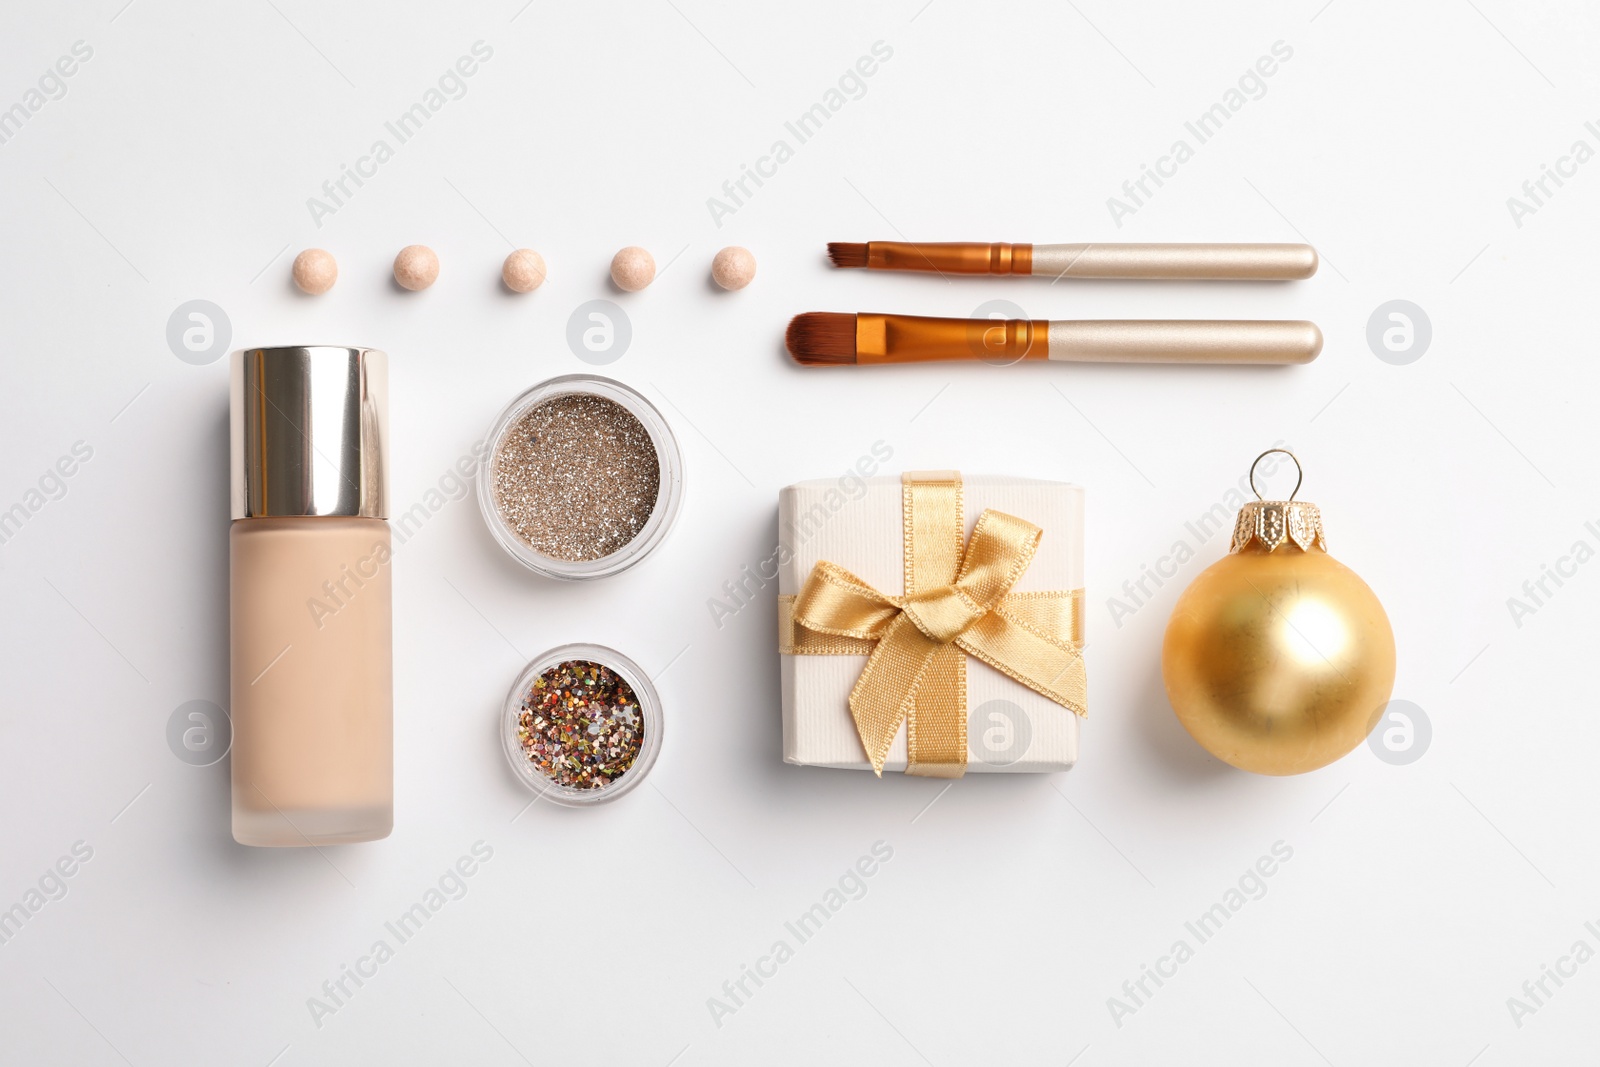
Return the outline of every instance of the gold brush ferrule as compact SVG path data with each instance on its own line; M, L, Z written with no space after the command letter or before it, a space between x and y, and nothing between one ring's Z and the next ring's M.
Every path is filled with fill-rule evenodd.
M986 360L1007 362L1048 359L1050 322L1043 320L964 319L861 313L856 316L856 363L861 364Z
M1030 275L1033 269L1033 246L1029 244L958 242L944 243L874 242L867 243L867 265L869 269L955 274L1000 275Z

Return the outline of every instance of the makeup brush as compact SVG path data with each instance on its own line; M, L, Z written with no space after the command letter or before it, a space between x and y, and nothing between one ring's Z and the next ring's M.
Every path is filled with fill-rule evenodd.
M1317 271L1318 257L1313 247L1303 244L1240 243L1226 244L1092 244L920 243L875 241L866 243L828 243L828 253L834 267L972 275L1028 275L1053 278L1176 280L1297 280L1311 277Z
M786 346L795 361L806 366L980 360L1006 363L1024 360L1136 363L1293 364L1310 362L1322 349L1322 334L1313 322L1286 320L1022 320L940 318L896 315L813 312L796 316L787 327Z

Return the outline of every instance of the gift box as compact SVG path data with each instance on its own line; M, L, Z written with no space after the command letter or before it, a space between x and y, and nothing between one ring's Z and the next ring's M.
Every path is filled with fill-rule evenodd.
M898 477L800 482L780 491L779 618L784 760L793 764L955 777L967 772L1057 772L1077 761L1079 718L1087 710L1083 659L1083 490L1068 483L999 476L962 476L955 472L914 472Z

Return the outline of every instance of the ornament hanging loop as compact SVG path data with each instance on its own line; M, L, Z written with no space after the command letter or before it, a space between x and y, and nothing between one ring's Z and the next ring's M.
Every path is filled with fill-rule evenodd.
M1252 464L1249 473L1249 485L1259 501L1265 500L1254 480L1257 467L1263 459L1270 455L1279 454L1286 456L1294 463L1297 473L1297 478L1294 488L1287 499L1293 502L1303 481L1303 469L1297 458L1291 451L1281 448L1273 448L1265 451L1258 456Z

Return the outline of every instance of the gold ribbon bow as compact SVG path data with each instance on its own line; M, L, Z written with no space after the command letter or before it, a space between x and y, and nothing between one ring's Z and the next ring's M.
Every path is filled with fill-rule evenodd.
M1080 716L1086 713L1086 678L1080 650L1080 591L1010 592L1033 558L1043 532L1031 523L992 509L983 512L964 551L960 477L954 471L903 474L904 596L886 596L843 568L824 560L816 564L797 597L780 597L780 645L788 654L866 654L870 657L849 698L850 709L873 769L881 777L888 750L903 721L908 725L908 774L951 778L963 776L967 762L965 656L970 654Z

